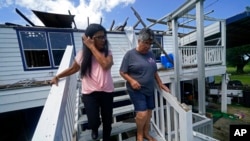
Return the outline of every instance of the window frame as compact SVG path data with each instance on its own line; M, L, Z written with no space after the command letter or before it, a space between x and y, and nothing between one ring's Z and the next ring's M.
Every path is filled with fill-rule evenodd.
M161 62L161 54L163 53L156 43L153 43L151 47L151 49L155 57L156 61L157 62ZM163 35L155 35L155 40L159 41L158 42L162 47L164 49L163 39ZM157 51L160 51L160 53L156 54ZM159 40L157 40L158 37Z
M59 68L60 63L58 64L59 65L55 64L55 59L53 55L53 50L56 50L57 47L53 47L53 43L52 42L53 40L50 35L55 33L58 34L62 33L68 35L66 36L70 36L67 39L69 38L69 42L74 46L75 46L74 39L74 35L72 30L52 29L36 28L38 29L28 28L17 28L16 31L17 36L18 40L19 47L21 55L24 71L42 70L57 69ZM45 38L45 44L46 46L44 50L46 50L48 53L48 61L49 65L47 66L30 67L27 63L27 59L25 53L25 48L23 42L22 36L21 33L24 32L36 32L37 34L40 33L45 35L44 40ZM66 46L65 48L60 58L59 57L60 62L66 49ZM75 47L74 49L74 54L75 52ZM30 49L33 50L37 50L35 49ZM39 51L42 49L38 49ZM58 63L58 58L57 61ZM26 50L28 50L27 48ZM61 50L63 50L62 48Z

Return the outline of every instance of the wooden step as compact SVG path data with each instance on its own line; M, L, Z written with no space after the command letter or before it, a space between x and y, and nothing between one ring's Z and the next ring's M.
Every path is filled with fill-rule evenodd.
M121 115L129 113L134 112L134 108L133 104L128 105L119 107L113 109L113 116L116 116L114 117Z
M153 137L158 141L167 141L164 139L160 136L159 136L155 130L151 130L149 134ZM133 137L130 137L126 139L122 140L125 141L136 141L136 137L135 136L131 136ZM149 141L146 139L144 139L144 141Z
M129 95L127 94L119 96L115 96L113 101L114 103L117 102L128 100L130 99ZM81 102L80 101L79 108L79 109L83 109L84 108L84 104Z
M124 94L126 95L116 96L115 95L113 102L118 102L128 100L130 100L129 94Z
M113 123L112 125L112 129L111 136L117 135L121 133L127 132L133 130L137 129L136 128L136 124L133 122L116 122L118 123ZM78 141L93 141L91 137L91 130L87 130L83 131L80 135L79 134ZM100 127L98 132L99 136L98 140L102 138L102 131L103 131L102 127Z
M129 105L118 107L113 109L113 117L114 117L125 114L130 113L134 111L134 106L131 104ZM82 115L81 115L78 120L78 124L83 124L87 123L87 118L86 114Z
M121 86L123 87L116 87L114 88L114 92L126 91L127 90L126 86Z

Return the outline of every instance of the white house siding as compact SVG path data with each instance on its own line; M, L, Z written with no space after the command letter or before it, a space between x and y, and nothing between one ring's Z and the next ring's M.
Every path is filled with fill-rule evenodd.
M10 84L18 81L18 79L16 75L17 74L24 70L23 69L20 51L19 49L17 37L16 32L13 28L5 28L1 27L0 30L0 85Z
M36 87L20 89L1 90L0 91L0 113L25 109L37 107L40 107L44 105L48 95L49 94L50 86L44 86L42 87Z
M206 27L205 26L204 33L204 38L205 38L212 35L219 33L220 33L221 26L220 28L220 22L216 22L212 24ZM190 43L191 43L197 40L196 33L196 32L193 33L180 39L180 44L183 45Z
M110 48L112 51L113 56L114 64L112 67L111 72L113 77L118 77L120 76L119 71L120 67L123 57L128 50L132 48L130 48L129 42L125 34L117 33L113 33L115 34L108 34L108 38L110 43Z
M0 30L0 85L10 85L21 81L28 80L35 80L39 81L48 80L57 72L53 70L40 70L28 71L24 71L20 50L16 33L16 30L10 27L1 27Z
M173 37L171 36L163 36L163 45L164 49L168 54L173 53L174 53L173 42Z
M47 82L44 80L50 80L52 76L56 73L56 70L44 70L24 71L23 66L20 50L16 33L16 31L14 28L5 26L0 24L0 86L7 85L14 85L15 83L22 82L31 80L42 81ZM35 107L43 106L47 98L51 86L42 86L40 87L36 87L30 88L28 87L20 89L0 89L0 113L5 112L23 109Z
M82 50L82 35L85 33L83 31L79 32L81 31L77 32L74 32L73 34L74 38L75 48L76 52L80 50L81 48Z

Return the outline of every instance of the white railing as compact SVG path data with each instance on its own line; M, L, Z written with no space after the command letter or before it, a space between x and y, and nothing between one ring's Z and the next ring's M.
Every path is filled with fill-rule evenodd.
M152 125L158 130L158 134L164 138L165 139L169 141L175 140L176 141L193 141L193 131L191 127L192 127L192 112L189 108L189 107L184 104L179 103L176 97L164 91L160 91L158 87L155 91L155 101L156 107L153 114L152 119Z
M209 118L205 117L207 116L196 114L198 113L193 113L193 130L200 133L205 134L203 135L213 136L213 120Z
M211 65L222 64L225 56L224 51L224 47L222 46L205 46L205 65ZM197 46L182 46L180 47L179 48L179 54L182 58L181 59L181 63L183 67L192 66L198 65L197 64Z
M224 47L222 46L205 46L205 63L206 65L221 64L223 63L223 57L225 56L224 51Z
M78 96L77 92L77 78L75 74L60 80L58 86L54 85L52 86L38 123L32 139L32 141L68 141L72 140L73 132L74 134L75 118L75 113L76 107L78 103L77 100ZM59 73L70 66L74 58L74 50L73 46L67 46L59 68L57 73Z
M202 115L196 114L197 113L192 113L192 109L189 109L190 107L183 103L182 104L171 94L161 90L160 91L156 84L155 95L155 103L156 107L153 113L152 120L152 124L154 128L163 139L170 141L174 140L177 141L194 141L192 140L201 141L219 141L213 138L212 139L213 129L213 124L212 120Z

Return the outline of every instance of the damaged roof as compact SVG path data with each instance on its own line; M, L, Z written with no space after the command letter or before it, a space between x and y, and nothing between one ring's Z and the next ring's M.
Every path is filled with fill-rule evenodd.
M76 15L68 15L52 13L38 11L32 10L35 15L39 18L46 27L50 27L65 28L72 28L72 23L74 20L74 16Z

